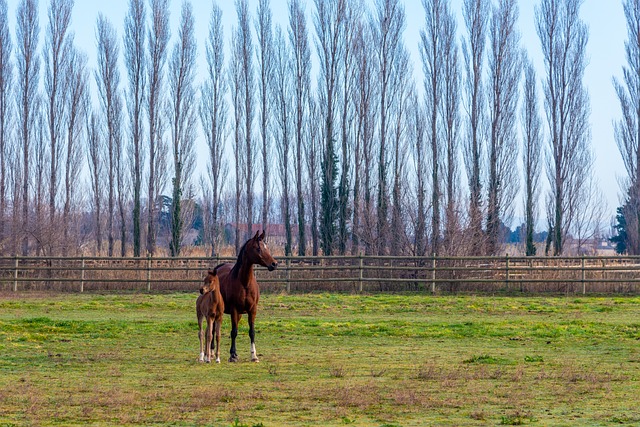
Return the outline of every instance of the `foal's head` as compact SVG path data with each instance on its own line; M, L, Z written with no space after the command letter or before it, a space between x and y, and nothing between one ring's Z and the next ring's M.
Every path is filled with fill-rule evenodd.
M200 294L204 294L211 291L214 291L219 288L219 281L216 270L209 270L206 277L203 280L203 282L200 288Z
M263 230L262 235L257 231L255 236L246 242L243 248L243 255L250 264L257 264L266 267L270 271L276 269L278 264L271 254L267 246L264 241L265 239L265 233Z

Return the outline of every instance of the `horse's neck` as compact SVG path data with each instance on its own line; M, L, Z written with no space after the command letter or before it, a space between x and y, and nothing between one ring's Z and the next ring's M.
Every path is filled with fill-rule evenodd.
M254 273L254 267L253 263L242 262L238 269L238 277L243 286L246 287L249 283Z

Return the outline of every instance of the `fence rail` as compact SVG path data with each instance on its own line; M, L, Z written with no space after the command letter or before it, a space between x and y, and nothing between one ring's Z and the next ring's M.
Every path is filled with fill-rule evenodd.
M593 293L638 294L640 289L640 257L393 257L371 256L333 256L329 257L278 257L279 268L272 272L257 267L256 274L263 290L277 292L339 291L344 292L390 292L411 291L436 292L498 292L505 291L537 293ZM235 262L234 258L150 258L58 257L0 257L0 291L29 291L48 290L77 292L115 290L161 291L168 290L196 290L205 270L223 262Z

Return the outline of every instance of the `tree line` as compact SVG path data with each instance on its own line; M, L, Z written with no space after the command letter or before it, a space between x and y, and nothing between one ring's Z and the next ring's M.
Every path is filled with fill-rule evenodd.
M288 23L274 24L269 0L260 0L252 11L247 0L236 0L230 41L225 40L223 22L231 22L213 0L204 48L197 46L192 2L183 0L178 28L169 28L169 0L129 0L122 33L102 13L96 20L97 67L90 70L86 54L76 47L71 22L74 0L49 0L44 45L40 46L39 0L20 0L16 13L15 40L10 35L6 0L0 0L0 229L3 255L62 255L84 253L143 256L167 249L172 256L179 256L196 216L201 217L203 233L200 239L212 256L220 252L225 226L231 223L236 250L256 223L268 233L273 224L282 224L285 255L349 254L490 255L502 251L504 229L517 209L523 213L524 252L532 256L539 252L534 242L535 225L547 223L546 254L563 255L568 237L582 244L597 233L604 214L593 178L589 95L584 83L588 26L580 19L581 0L539 0L535 7L536 28L544 58L544 68L536 71L520 39L518 0L462 0L462 23L448 0L421 0L426 16L417 42L421 59L414 63L405 40L406 14L402 0L287 0ZM624 81L614 80L625 116L616 124L616 137L629 172L628 204L636 248L640 248L639 103L640 0L624 0L629 33ZM206 174L195 177L195 143L201 134L208 147ZM206 70L197 70L197 54L206 55ZM163 214L169 227L160 227ZM90 91L92 79L99 90Z

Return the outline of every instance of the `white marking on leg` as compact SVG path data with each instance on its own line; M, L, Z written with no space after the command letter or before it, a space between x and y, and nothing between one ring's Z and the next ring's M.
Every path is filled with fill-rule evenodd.
M257 356L256 351L255 343L252 343L251 346L251 360L257 362L258 360Z
M201 352L199 357L199 361L202 362L204 361L204 352Z

